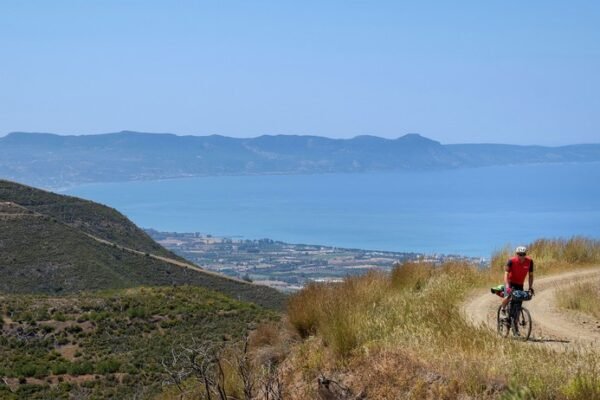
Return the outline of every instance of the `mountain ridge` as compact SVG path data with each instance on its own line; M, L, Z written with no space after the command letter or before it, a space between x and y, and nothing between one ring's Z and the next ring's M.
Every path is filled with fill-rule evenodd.
M586 145L600 145L600 142L586 142L557 145L527 144L522 145L513 143L487 142L451 143L445 143L426 137L419 133L408 133L394 138L390 138L368 134L362 134L347 138L336 138L325 136L310 134L265 134L249 137L236 137L219 134L196 135L194 134L181 134L166 132L146 132L131 130L123 130L116 132L94 133L63 134L51 132L13 131L0 135L0 140L11 138L26 136L43 136L61 138L74 138L107 137L124 135L187 138L223 138L235 140L253 140L265 137L286 137L309 138L323 139L333 141L350 141L359 138L373 138L385 141L396 141L404 139L419 138L426 141L438 143L443 146L466 145L498 145L528 147L559 148L564 147Z
M0 139L0 176L14 181L50 188L97 182L165 179L195 176L276 174L344 173L382 171L425 171L513 164L569 162L600 162L600 144L578 144L552 147L546 146L479 143L471 144L444 144L414 133L391 139L362 134L351 139L337 139L308 135L264 135L253 138L234 138L220 135L198 136L122 131L108 134L63 136L47 133L13 132Z

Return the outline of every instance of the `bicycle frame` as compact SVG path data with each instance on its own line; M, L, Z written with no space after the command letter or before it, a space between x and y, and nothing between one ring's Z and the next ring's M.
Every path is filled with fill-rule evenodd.
M517 320L520 312L521 312L522 305L523 301L516 300L511 298L508 305L509 315L511 322Z

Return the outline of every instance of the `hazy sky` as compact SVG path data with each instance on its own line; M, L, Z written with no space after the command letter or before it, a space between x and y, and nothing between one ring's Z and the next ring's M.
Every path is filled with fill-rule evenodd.
M95 133L128 130L185 134L219 134L242 137L266 134L312 134L333 137L351 137L362 133L394 138L413 131L445 143L488 142L558 144L600 141L600 1L306 1L65 1L1 0L0 5L0 134L16 131L39 131L61 133Z

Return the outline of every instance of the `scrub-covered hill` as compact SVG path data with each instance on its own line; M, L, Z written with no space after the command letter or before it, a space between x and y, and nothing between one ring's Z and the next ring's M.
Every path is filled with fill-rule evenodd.
M115 209L90 201L74 197L61 195L8 181L0 179L0 201L15 204L30 211L50 217L62 223L81 231L124 246L161 255L177 257L152 240L148 235Z
M58 195L7 181L0 181L0 293L41 293L54 294L69 293L88 290L125 288L143 285L179 285L186 284L206 287L220 292L239 300L254 302L265 307L280 308L285 296L271 288L251 284L180 265L183 260L164 249L139 228L117 211L99 204L71 197ZM138 254L126 249L138 250Z
M57 296L31 295L0 295L0 395L0 399L106 399L151 399L161 392L170 377L162 364L172 362L172 351L179 351L181 345L192 346L194 340L210 349L233 345L243 339L251 327L278 317L275 313L250 303L239 302L221 294L200 287L182 286L125 289Z

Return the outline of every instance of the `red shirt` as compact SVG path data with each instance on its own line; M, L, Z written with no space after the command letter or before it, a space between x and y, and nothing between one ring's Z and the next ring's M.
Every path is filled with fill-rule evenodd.
M508 260L507 264L508 270L508 277L509 283L511 283L519 285L523 285L526 277L529 272L533 272L533 260L526 256L522 262L518 256L514 256Z

